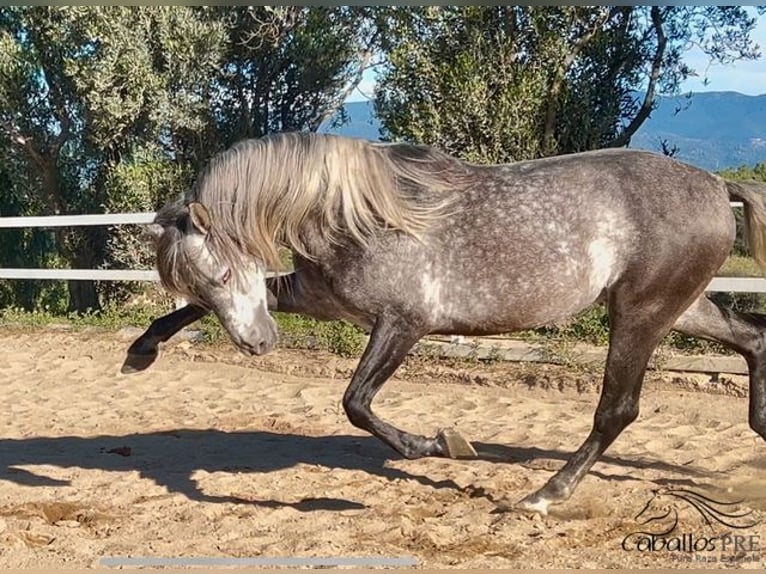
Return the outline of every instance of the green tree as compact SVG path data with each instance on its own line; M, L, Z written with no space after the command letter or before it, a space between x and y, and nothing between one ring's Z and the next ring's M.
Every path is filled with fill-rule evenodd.
M349 7L304 7L298 6L264 7L216 8L211 14L224 21L227 27L229 39L222 69L217 81L220 92L214 102L213 111L223 145L229 145L236 139L261 136L274 132L301 130L316 131L320 125L341 110L343 102L360 81L363 71L371 64L376 36L372 28L368 9Z
M322 123L342 110L342 103L358 83L364 70L371 62L375 36L369 33L370 19L368 9L344 7L250 7L200 8L195 12L198 18L221 25L225 32L219 66L198 83L205 103L201 125L177 129L165 135L159 144L151 142L137 148L112 171L108 184L109 210L114 211L151 210L173 193L187 188L199 168L211 155L241 139L263 136L268 133L295 130L316 131ZM109 240L107 266L149 267L153 266L153 254L148 243L142 240L139 229L123 227L113 230ZM110 298L117 297L126 286L113 284L108 287Z
M736 181L753 181L766 182L766 163L761 163L753 166L741 166L737 168L730 168L721 171L717 173L724 178Z
M701 47L713 61L724 62L757 57L758 51L749 36L755 22L742 7L645 6L641 7L505 6L391 8L378 11L381 47L387 59L380 72L375 105L387 138L419 141L438 146L473 161L501 162L611 146L625 146L650 114L660 93L676 94L682 81L694 72L683 61L684 52L692 43Z
M0 135L5 141L3 161L27 166L24 186L29 195L25 209L40 214L91 213L102 211L108 203L107 184L112 169L135 147L159 139L178 128L199 129L201 112L207 107L198 85L217 64L224 38L223 27L201 22L192 9L105 7L0 7ZM55 245L59 257L70 267L91 268L101 265L108 237L102 228L56 230ZM100 307L94 282L72 281L69 285L69 310L82 311Z
M0 7L0 165L14 165L12 192L19 200L13 209L22 214L96 213L102 211L151 211L172 196L187 189L200 165L213 154L237 140L282 130L313 130L336 113L371 61L375 37L367 8L337 7L39 7ZM141 239L138 228L74 228L44 234L56 260L75 268L151 266L153 262L148 244ZM98 290L112 298L127 286L73 282L68 283L69 310L98 309Z
M40 267L50 265L53 242L52 235L48 230L38 229L8 229L0 230L0 267L11 267L20 268L33 266ZM0 285L0 308L11 306L21 306L27 308L46 305L56 307L56 303L61 300L61 290L58 282L50 282L23 280L1 280ZM24 186L23 165L4 162L0 164L0 215L5 216L23 215L29 196Z

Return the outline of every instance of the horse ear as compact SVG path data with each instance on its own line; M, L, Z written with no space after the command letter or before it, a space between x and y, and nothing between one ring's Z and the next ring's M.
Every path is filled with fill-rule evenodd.
M207 234L211 227L211 217L209 212L205 206L198 202L190 202L188 206L190 217L192 224L197 231L202 234Z

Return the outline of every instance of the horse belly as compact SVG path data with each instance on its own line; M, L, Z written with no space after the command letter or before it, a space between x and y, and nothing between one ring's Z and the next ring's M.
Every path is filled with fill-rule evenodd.
M448 334L485 335L516 331L561 322L586 309L599 300L609 279L611 269L602 268L575 269L569 273L553 274L549 277L541 278L519 275L500 281L471 283L459 288L453 285L444 296L438 297L439 305L434 306L435 295L433 287L429 290L433 297L426 297L427 306L434 310L435 332Z
M509 299L502 297L478 297L472 304L468 305L460 312L444 317L440 330L448 331L452 334L483 335L497 334L533 328L556 323L566 320L591 306L598 298L598 294L585 297L572 291L564 292L550 291L546 293L529 293L524 296Z
M514 251L501 249L486 267L486 271L473 267L472 272L448 273L447 290L435 289L425 280L423 292L437 295L440 305L436 306L440 331L461 332L465 334L490 334L516 331L564 321L591 306L602 297L605 290L620 275L620 251L622 243L605 229L596 229L586 241L556 240L550 242L533 257L513 255ZM426 304L433 308L432 302L426 296Z

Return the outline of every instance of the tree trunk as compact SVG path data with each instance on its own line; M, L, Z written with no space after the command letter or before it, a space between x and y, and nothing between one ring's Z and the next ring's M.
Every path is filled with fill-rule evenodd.
M81 314L90 311L96 311L100 309L95 282L91 281L70 280L68 283L68 291L69 297L68 308L68 312Z
M102 251L102 233L97 229L79 229L69 237L69 241L63 237L60 246L61 252L67 261L71 269L94 269L102 259L98 256ZM101 310L95 281L85 280L69 280L68 285L68 292L69 296L68 307L68 312L83 313Z
M55 233L58 253L69 263L70 268L85 269L93 269L95 260L94 250L87 240L78 245L74 238L77 231L68 233L59 228ZM91 281L69 280L68 285L68 312L83 313L100 309L95 283ZM60 182L55 160L41 161L43 186L48 204L48 211L57 215L66 212L66 206L62 196ZM87 237L88 230L81 230Z

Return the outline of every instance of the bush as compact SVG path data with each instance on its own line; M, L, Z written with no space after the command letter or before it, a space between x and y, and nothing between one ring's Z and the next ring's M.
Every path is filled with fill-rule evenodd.
M577 341L597 345L604 345L608 343L609 337L609 327L608 318L605 308L599 305L582 313L570 321L559 325L552 325L543 327L530 331L522 332L521 337L535 339L547 339Z
M105 211L110 213L154 211L179 194L179 190L187 189L192 181L192 174L189 167L182 167L163 156L162 151L151 146L136 149L110 172L106 185L107 189ZM143 225L122 225L110 227L106 247L106 256L102 267L116 269L153 269L155 261L154 249ZM145 285L139 282L99 282L99 296L103 304L116 304L146 291Z
M343 321L322 321L298 315L281 313L274 313L274 317L279 328L282 345L288 347L326 350L342 356L358 356L362 351L366 343L366 335L362 330L353 325Z

